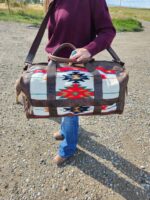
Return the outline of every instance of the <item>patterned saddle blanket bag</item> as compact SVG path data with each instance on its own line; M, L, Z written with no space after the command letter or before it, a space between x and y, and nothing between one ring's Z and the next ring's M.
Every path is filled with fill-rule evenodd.
M85 115L96 115L117 114L121 114L124 109L125 99L125 95L127 87L128 79L128 75L124 67L117 61L95 61L93 60L84 64L72 63L68 63L69 61L65 59L51 55L49 63L33 64L25 71L23 73L20 79L18 86L19 90L22 94L24 107L26 114L27 118L39 118L60 117L64 116Z

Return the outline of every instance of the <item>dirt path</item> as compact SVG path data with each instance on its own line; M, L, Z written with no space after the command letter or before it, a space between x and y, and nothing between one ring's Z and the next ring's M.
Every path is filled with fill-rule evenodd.
M137 33L119 33L116 38L113 45L122 58L126 62L126 66L130 73L129 94L124 114L120 116L92 117L80 117L80 128L79 149L77 155L64 167L58 168L53 164L52 159L56 153L58 144L54 140L52 136L53 132L59 129L59 119L41 120L27 120L23 112L22 107L15 104L14 82L18 75L21 71L25 57L37 30L29 28L25 25L14 23L8 23L0 22L0 86L1 95L0 98L0 148L0 200L99 200L150 200L150 119L150 44L150 23L144 22L145 31ZM43 50L46 40L46 35L37 56L39 61L46 60ZM107 53L98 55L99 59L103 57L108 58Z

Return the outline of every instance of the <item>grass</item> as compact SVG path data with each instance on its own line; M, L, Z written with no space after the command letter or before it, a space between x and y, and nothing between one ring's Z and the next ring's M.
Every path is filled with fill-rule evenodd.
M115 7L111 7L110 10L111 15L113 19L113 23L116 28L118 32L127 31L141 31L143 30L142 25L138 20L143 20L150 21L150 9L139 9L125 8ZM23 11L22 9L17 7L11 9L11 11L10 15L5 4L0 4L0 20L7 21L12 21L26 23L35 25L39 25L41 22L43 18L44 14L43 7L40 5L30 5L26 7L24 7Z
M133 8L117 7L111 7L110 10L111 15L113 19L125 19L130 18L139 20L150 21L150 9L137 9Z
M9 13L5 6L1 7L0 5L0 20L5 21L11 21L25 23L36 25L39 25L41 22L44 16L44 12L41 6L36 7L38 6L33 7L33 5L25 7L24 6L24 10L23 10L20 8L15 8L11 9L11 13Z
M10 15L9 13L5 11L1 11L0 14L0 20L5 21L10 21L19 22L31 24L36 25L40 24L40 21L41 23L43 17L39 15L29 14L25 12L20 11L14 12L13 11Z
M113 19L113 23L116 28L118 32L138 32L143 30L142 23L134 19L130 18L128 19Z

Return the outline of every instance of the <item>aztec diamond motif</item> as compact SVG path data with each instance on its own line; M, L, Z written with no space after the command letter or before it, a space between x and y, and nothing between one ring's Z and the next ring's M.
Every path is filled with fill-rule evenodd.
M89 80L89 78L84 74L77 71L75 71L67 75L63 75L64 77L63 81L64 80L70 81L74 83L85 82L85 80Z
M61 98L76 99L89 97L94 96L94 92L92 91L90 90L92 89L85 89L87 88L82 86L82 88L79 84L75 83L74 84L68 87L66 87L57 92L57 96L60 96Z
M77 106L75 107L57 107L57 113L59 116L71 114L77 115L80 114L80 115L89 114L94 112L94 106Z
M76 107L71 107L65 108L64 107L65 111L69 111L74 113L75 114L82 113L86 111L88 111L89 107L85 106L78 106Z

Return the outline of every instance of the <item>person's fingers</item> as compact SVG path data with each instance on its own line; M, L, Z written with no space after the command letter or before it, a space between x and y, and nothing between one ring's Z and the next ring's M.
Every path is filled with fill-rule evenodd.
M81 48L80 49L76 49L75 52L77 53L74 53L74 51L72 52L70 58L73 60L75 60L79 62L82 61L89 59L91 57L90 53L85 49Z
M89 57L87 57L87 56L83 54L82 56L81 54L81 56L77 58L77 62L79 62L84 61L89 59Z
M77 62L80 62L84 60L85 58L82 56L80 56L77 60Z

